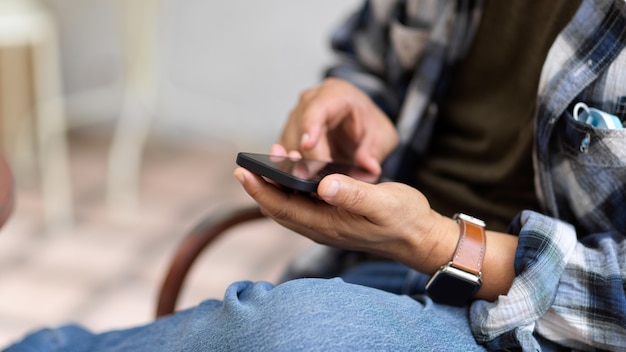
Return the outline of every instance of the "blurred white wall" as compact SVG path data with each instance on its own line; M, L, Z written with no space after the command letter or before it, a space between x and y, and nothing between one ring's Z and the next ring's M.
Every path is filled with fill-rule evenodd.
M191 134L227 140L242 146L265 148L274 141L289 111L296 101L300 91L317 83L324 68L333 61L328 41L331 30L359 5L359 0L160 0L159 30L156 34L156 113L153 132L185 138ZM121 102L124 66L121 21L112 0L45 0L54 9L60 20L65 86L72 123L76 124L117 118Z

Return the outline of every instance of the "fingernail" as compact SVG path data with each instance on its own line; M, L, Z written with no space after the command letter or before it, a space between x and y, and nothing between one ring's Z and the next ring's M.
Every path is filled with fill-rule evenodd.
M245 180L245 177L242 170L240 169L236 169L233 174L236 179L241 183L243 184Z
M337 193L339 189L340 185L339 186L339 181L335 180L332 180L328 186L326 188L325 196L328 197L334 197Z
M310 135L308 133L304 133L302 136L301 141L301 145L302 145L306 144L309 140L310 139Z
M371 160L372 167L373 166L375 166L375 169L371 170L376 173L380 173L382 169L382 167L380 163L376 158L372 157Z

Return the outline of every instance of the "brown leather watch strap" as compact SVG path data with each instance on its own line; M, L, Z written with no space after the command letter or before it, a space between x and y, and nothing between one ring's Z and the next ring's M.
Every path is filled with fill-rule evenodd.
M452 266L462 270L476 275L480 275L486 247L486 237L484 227L482 221L463 214L456 214L454 218L458 223L460 227L460 237L451 264Z

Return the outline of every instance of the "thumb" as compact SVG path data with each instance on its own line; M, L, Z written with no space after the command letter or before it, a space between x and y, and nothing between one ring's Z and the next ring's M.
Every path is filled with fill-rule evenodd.
M330 204L356 214L367 217L372 217L378 210L380 203L377 190L375 185L353 179L351 177L340 174L333 174L323 178L318 187L317 193L321 199Z

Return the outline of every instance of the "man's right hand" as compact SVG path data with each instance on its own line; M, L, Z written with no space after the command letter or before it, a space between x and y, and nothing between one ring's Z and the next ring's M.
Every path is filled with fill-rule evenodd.
M339 159L352 161L358 165L375 173L381 173L381 163L396 146L398 142L397 132L390 120L373 102L369 97L349 82L329 77L318 86L307 90L302 93L298 102L292 111L282 133L279 143L286 152L299 153L302 157L325 160L334 160Z

